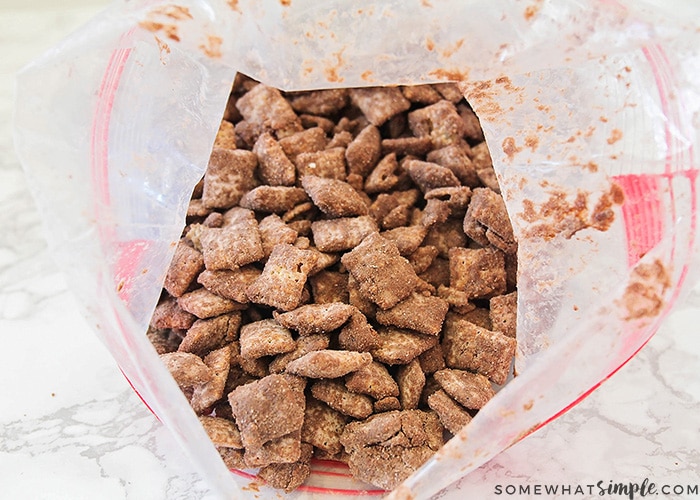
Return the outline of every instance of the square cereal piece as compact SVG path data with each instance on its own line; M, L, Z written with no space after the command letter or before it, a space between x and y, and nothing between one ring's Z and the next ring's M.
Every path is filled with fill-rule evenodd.
M200 357L192 353L178 352L161 354L159 357L173 377L180 388L191 388L209 382L213 376L212 370L204 363Z
M408 114L408 120L410 129L416 137L423 137L428 136L431 138L435 148L441 148L453 144L458 144L464 140L465 131L465 126L456 109L454 104L446 100L442 100L434 104L414 110Z
M283 213L290 210L309 199L305 191L301 188L288 186L271 186L263 185L255 188L244 194L240 201L240 206L246 208L260 212L271 213Z
M190 328L196 320L197 317L181 308L176 298L168 296L160 301L156 307L150 322L151 326L158 329L171 329L186 330Z
M409 255L407 257L408 261L413 267L415 272L419 275L427 270L432 264L438 254L438 250L435 246L427 245L425 246L421 246Z
M462 312L467 312L467 310L472 310L477 307L469 300L469 295L466 291L444 286L446 285L439 285L437 290L438 296L448 302L451 308L458 309Z
M348 303L356 308L365 316L372 319L375 317L377 306L360 292L359 283L353 278L352 274L347 273Z
M464 221L464 230L467 235L484 246L490 244L507 253L514 253L518 250L510 221L503 198L489 188L475 188Z
M492 297L490 300L490 317L493 330L502 332L505 335L512 338L516 338L517 316L517 292L514 291L508 294Z
M481 328L484 328L488 330L493 330L492 326L490 312L487 308L475 306L469 310L453 311L455 317L468 321Z
M262 259L264 255L257 222L254 217L252 212L250 212L252 218L246 218L220 228L209 228L205 226L193 224L187 234L187 238L191 240L195 246L201 248L206 270L233 270L239 267Z
M504 255L500 250L490 247L477 249L465 248L451 248L449 252L450 274L450 287L467 292L469 298L486 298L504 293L506 289L506 279Z
M211 213L213 209L206 207L201 199L193 199L189 201L186 216L189 223L191 218L202 218L206 217Z
M349 174L358 174L363 177L367 176L372 169L376 166L381 156L381 136L378 128L372 125L367 125L347 146L345 152L345 157L347 164Z
M424 84L422 85L410 85L401 87L401 90L405 98L406 98L413 103L422 104L433 104L443 99L442 95L435 90L430 84Z
M301 429L304 417L305 401L304 390L306 382L301 378L285 374L271 374L261 379L237 387L228 396L236 423L240 431L243 444L246 449L259 449L263 444Z
M200 416L199 420L210 439L215 446L224 448L243 449L243 444L241 440L240 433L234 421L222 418L209 416Z
M466 101L457 104L457 109L460 116L465 124L465 135L468 140L473 143L480 143L485 141L482 127L478 118L468 103Z
M410 329L420 333L436 336L440 334L444 320L449 308L448 302L438 297L413 292L410 296L390 309L377 311L376 316L377 322L383 325Z
M315 245L320 251L327 252L337 252L351 249L356 246L368 235L379 230L375 221L371 216L366 215L357 217L345 217L323 220L319 220L312 222L311 227Z
M377 400L390 396L397 397L399 394L399 387L384 365L373 360L371 363L355 371L347 376L345 382L345 386L349 391L368 395Z
M385 327L377 330L379 341L379 345L369 351L375 360L389 365L396 365L407 364L422 353L435 346L438 342L438 336L420 334L412 331L393 327Z
M422 371L427 374L431 374L446 367L441 343L435 345L435 346L420 354L418 358Z
M356 309L351 316L348 322L343 328L338 336L338 341L341 348L352 351L367 352L379 345L379 338L377 333L368 321L366 317L360 310Z
M305 480L309 477L311 471L309 463L313 453L313 448L310 444L304 443L300 443L300 457L296 462L288 463L271 463L261 468L258 473L258 477L264 480L270 486L274 488L283 490L288 494L303 484Z
M383 309L391 308L411 294L419 284L419 279L408 261L401 256L395 243L384 238L377 233L371 233L360 244L351 251L343 255L341 261L357 282L360 293Z
M245 358L254 359L289 352L296 348L296 343L290 331L271 319L266 319L246 324L241 327L239 340L240 344L240 355Z
M257 185L254 174L257 164L257 157L252 152L244 150L235 150L219 148L214 148L211 154L204 180L202 202L206 208L229 208L235 206L241 198L243 194Z
M436 257L427 269L419 275L421 280L423 280L438 288L441 286L447 286L449 283L449 261L440 257Z
M414 159L404 162L403 166L410 176L413 181L417 184L423 193L425 193L436 188L452 186L460 186L460 181L449 168L444 167L434 163Z
M350 392L341 382L333 380L321 379L313 383L311 387L311 393L314 398L325 403L333 409L345 415L358 419L362 419L366 418L372 413L373 409L372 401L368 396Z
M238 311L233 313L226 314L208 319L198 319L187 332L178 349L181 352L190 352L198 355L203 356L210 351L219 347L226 341L231 341L237 339L241 321L241 315Z
M472 420L472 415L451 398L444 390L440 389L427 397L428 405L438 416L442 424L450 433L454 435L458 434L460 430Z
M239 303L247 303L249 302L246 292L247 287L260 275L262 271L253 265L246 265L234 270L205 270L197 277L197 282L212 293Z
M404 226L391 229L382 232L381 236L395 243L399 251L402 256L407 256L416 251L423 241L429 229L419 225L414 225L412 226Z
M328 179L311 175L307 175L301 178L301 183L304 189L315 205L323 212L331 217L344 217L359 216L368 214L368 206L363 198L358 191L345 182L334 179Z
M377 222L381 224L391 211L401 206L408 207L414 207L420 196L420 191L416 189L411 189L403 191L394 191L391 193L380 193L375 200L370 206L370 214Z
M425 375L417 358L407 364L400 366L396 373L396 380L400 391L399 400L401 404L401 410L417 409L426 380Z
M224 119L221 122L215 138L214 147L222 148L227 149L236 149L236 140L233 123Z
M398 170L399 166L395 153L388 153L378 162L372 171L368 174L364 184L365 193L372 194L389 191L395 187L400 178L394 173Z
M327 118L318 115L304 114L299 115L304 129L316 128L316 127L320 128L327 134L332 134L335 129L335 123L331 120Z
M201 271L204 270L204 261L202 253L192 247L184 239L179 241L172 260L168 269L163 287L171 296L178 297L184 294Z
M264 131L274 131L278 139L285 137L302 130L301 122L289 103L281 94L279 90L259 83L236 101L236 106L245 120L260 127Z
M425 197L428 203L432 200L439 200L445 202L451 211L450 215L453 217L460 217L464 216L469 205L472 193L470 188L465 186L451 186L449 187L435 188L425 193Z
M183 295L177 299L179 306L184 310L193 314L200 319L213 317L239 310L244 309L245 305L237 303L229 299L224 298L214 294L204 288L200 288Z
M278 244L273 249L264 268L262 273L247 289L247 294L251 302L265 304L288 312L300 305L309 271L316 265L317 255L311 251L299 249L290 244Z
M348 282L348 277L347 273L343 273L332 271L323 270L309 277L309 281L311 285L313 298L316 303L325 303L338 302L349 303Z
M386 138L381 141L381 148L382 154L387 154L394 153L400 156L414 156L423 157L433 148L432 139L428 136L425 137L408 137Z
M389 396L375 401L373 405L374 413L391 412L389 411L401 410L401 404L398 398L393 396Z
M335 131L331 139L327 142L326 148L341 147L346 148L351 143L354 138L353 134L351 132L344 130L339 131Z
M284 463L290 464L298 461L301 456L301 449L300 430L296 430L288 434L271 440L258 447L246 447L244 451L244 458L247 468L260 468L265 467L271 464Z
M450 169L463 186L473 187L477 187L481 185L476 169L470 158L471 149L466 143L450 144L442 148L433 150L427 154L426 160Z
M486 142L485 141L471 148L471 158L476 170L478 176L483 185L497 193L500 193L500 187L493 167L491 155Z
M488 378L481 374L463 370L446 368L437 372L433 375L444 391L459 403L466 408L476 410L481 409L495 394L495 393Z
M456 316L448 315L445 322L442 344L447 367L474 371L487 377L495 383L501 385L506 382L511 364L515 354L516 340L500 333L481 328Z
M350 89L350 99L362 112L373 125L378 127L395 115L407 110L410 108L411 104L403 95L401 91L398 87L372 87L368 88L360 88Z
M309 378L322 379L333 379L342 377L363 367L372 362L372 357L368 352L363 352L323 349L325 350L312 351L297 359L287 364L285 372Z
M307 249L316 255L317 257L315 265L309 270L309 275L313 275L321 271L334 265L339 261L340 257L337 253L328 253L319 251L318 248L311 246L305 248L299 245L299 241L303 241L301 236L294 245L301 248Z
M344 449L340 441L340 437L347 421L347 417L335 410L331 408L326 404L312 397L308 397L306 404L304 423L302 427L302 441L310 444L330 454L338 454Z
M290 244L294 244L298 237L297 231L290 227L276 214L272 214L262 219L259 223L259 229L265 258L269 257L275 245L281 243Z
M159 329L149 325L146 334L148 339L155 349L158 355L177 351L180 343L180 338L176 335L172 335L170 329Z
M226 384L231 364L231 354L229 345L213 351L212 351L204 357L203 361L209 367L212 372L212 376L211 380L201 385L195 386L192 395L190 402L193 409L197 414L210 413L212 407L215 403L223 398Z
M328 140L323 129L319 127L313 128L301 131L287 137L280 139L279 143L287 157L294 163L298 154L306 152L311 152L325 150Z
M247 468L243 457L244 451L239 449L229 448L217 447L217 450L221 457L226 467L230 470L238 470Z
M330 339L328 335L322 334L300 336L296 341L296 346L294 350L283 354L277 355L269 364L268 368L270 373L280 373L284 371L288 363L297 359L312 351L327 349L330 344Z
M346 179L345 149L340 146L320 151L308 152L304 152L297 155L295 160L296 170L300 178L306 175L315 175L321 177L345 181Z
M439 249L439 257L448 258L450 249L457 247L463 247L467 245L467 237L463 229L461 221L456 219L449 219L442 223L437 223L431 226L423 242L424 245L429 245L434 246Z
M319 304L309 304L301 306L292 311L280 314L276 313L274 315L276 321L281 325L285 327L296 331L301 335L308 335L320 333L329 333L345 324L356 309L351 305L336 302L335 303Z
M234 130L237 148L248 150L252 149L259 135L265 131L261 125L245 120L241 120L234 125Z
M457 103L462 100L464 96L456 83L448 82L443 83L438 83L432 84L433 88L442 95L443 98L453 103Z
M324 89L305 92L296 92L288 95L289 100L292 107L297 113L306 113L315 115L330 116L335 114L347 105L348 101L348 89Z
M429 228L436 225L445 223L452 214L452 210L447 202L439 199L428 199L421 215L420 223L423 227Z
M259 136L254 145L252 150L257 157L260 177L264 183L273 186L294 186L296 179L296 170L294 165L289 159L276 139L270 133L264 133Z

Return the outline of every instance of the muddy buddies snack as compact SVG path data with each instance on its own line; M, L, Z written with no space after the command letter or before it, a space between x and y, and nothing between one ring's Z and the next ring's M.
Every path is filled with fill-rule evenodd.
M453 435L457 434L509 378L516 345L516 242L476 115L453 84L384 88L340 89L285 93L238 74L205 176L193 193L183 234L178 244L147 334L229 468L252 469L270 486L289 492L303 484L313 469L313 457L345 461L356 478L382 488L394 488L435 453Z

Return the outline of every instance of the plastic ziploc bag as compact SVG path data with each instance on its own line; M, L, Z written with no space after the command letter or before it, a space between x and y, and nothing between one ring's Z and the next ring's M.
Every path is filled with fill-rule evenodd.
M502 389L462 432L392 494L398 497L427 498L574 405L616 371L644 345L693 280L698 257L697 176L699 164L700 82L700 6L693 2L662 3L603 0L586 4L576 1L393 1L379 2L291 0L262 2L251 0L160 2L120 1L22 71L18 82L15 143L47 227L52 249L95 330L139 395L186 449L213 487L229 497L242 494L144 334L183 226L191 190L203 174L234 75L239 71L284 90L458 81L481 121L519 244L517 377ZM322 495L312 488L293 495Z

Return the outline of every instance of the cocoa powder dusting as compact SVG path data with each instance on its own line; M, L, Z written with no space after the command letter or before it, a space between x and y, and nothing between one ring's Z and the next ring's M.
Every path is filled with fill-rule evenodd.
M513 160L514 155L523 149L517 146L514 137L509 136L504 139L502 145L503 152L508 156L509 160Z
M654 318L662 312L664 304L664 295L671 285L670 273L659 258L652 262L638 265L632 272L631 282L627 287L621 302L627 314L625 320L634 320L644 318Z
M617 129L612 129L610 137L606 140L609 145L615 144L614 143L619 141L622 138L623 134L621 130Z

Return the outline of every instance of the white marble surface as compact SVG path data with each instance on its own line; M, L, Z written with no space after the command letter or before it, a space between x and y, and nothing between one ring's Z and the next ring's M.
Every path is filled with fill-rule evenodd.
M47 254L41 223L13 150L11 135L14 75L15 70L85 21L106 3L99 0L73 0L61 3L60 11L50 2L4 1L0 5L0 210L3 215L0 230L0 476L0 499L212 499L216 497L169 435L134 394L103 346L98 342L80 316L63 277ZM645 478L657 484L659 498L700 498L700 326L700 288L692 292L685 307L673 314L643 351L580 405L467 477L439 497L446 498L558 498L562 496L545 493L544 485L569 487L572 498L598 498L598 489L589 489L587 485L609 481L641 484ZM663 495L662 485L683 486L683 494ZM508 494L512 489L530 486L530 494ZM632 498L624 495L607 495L602 498Z

